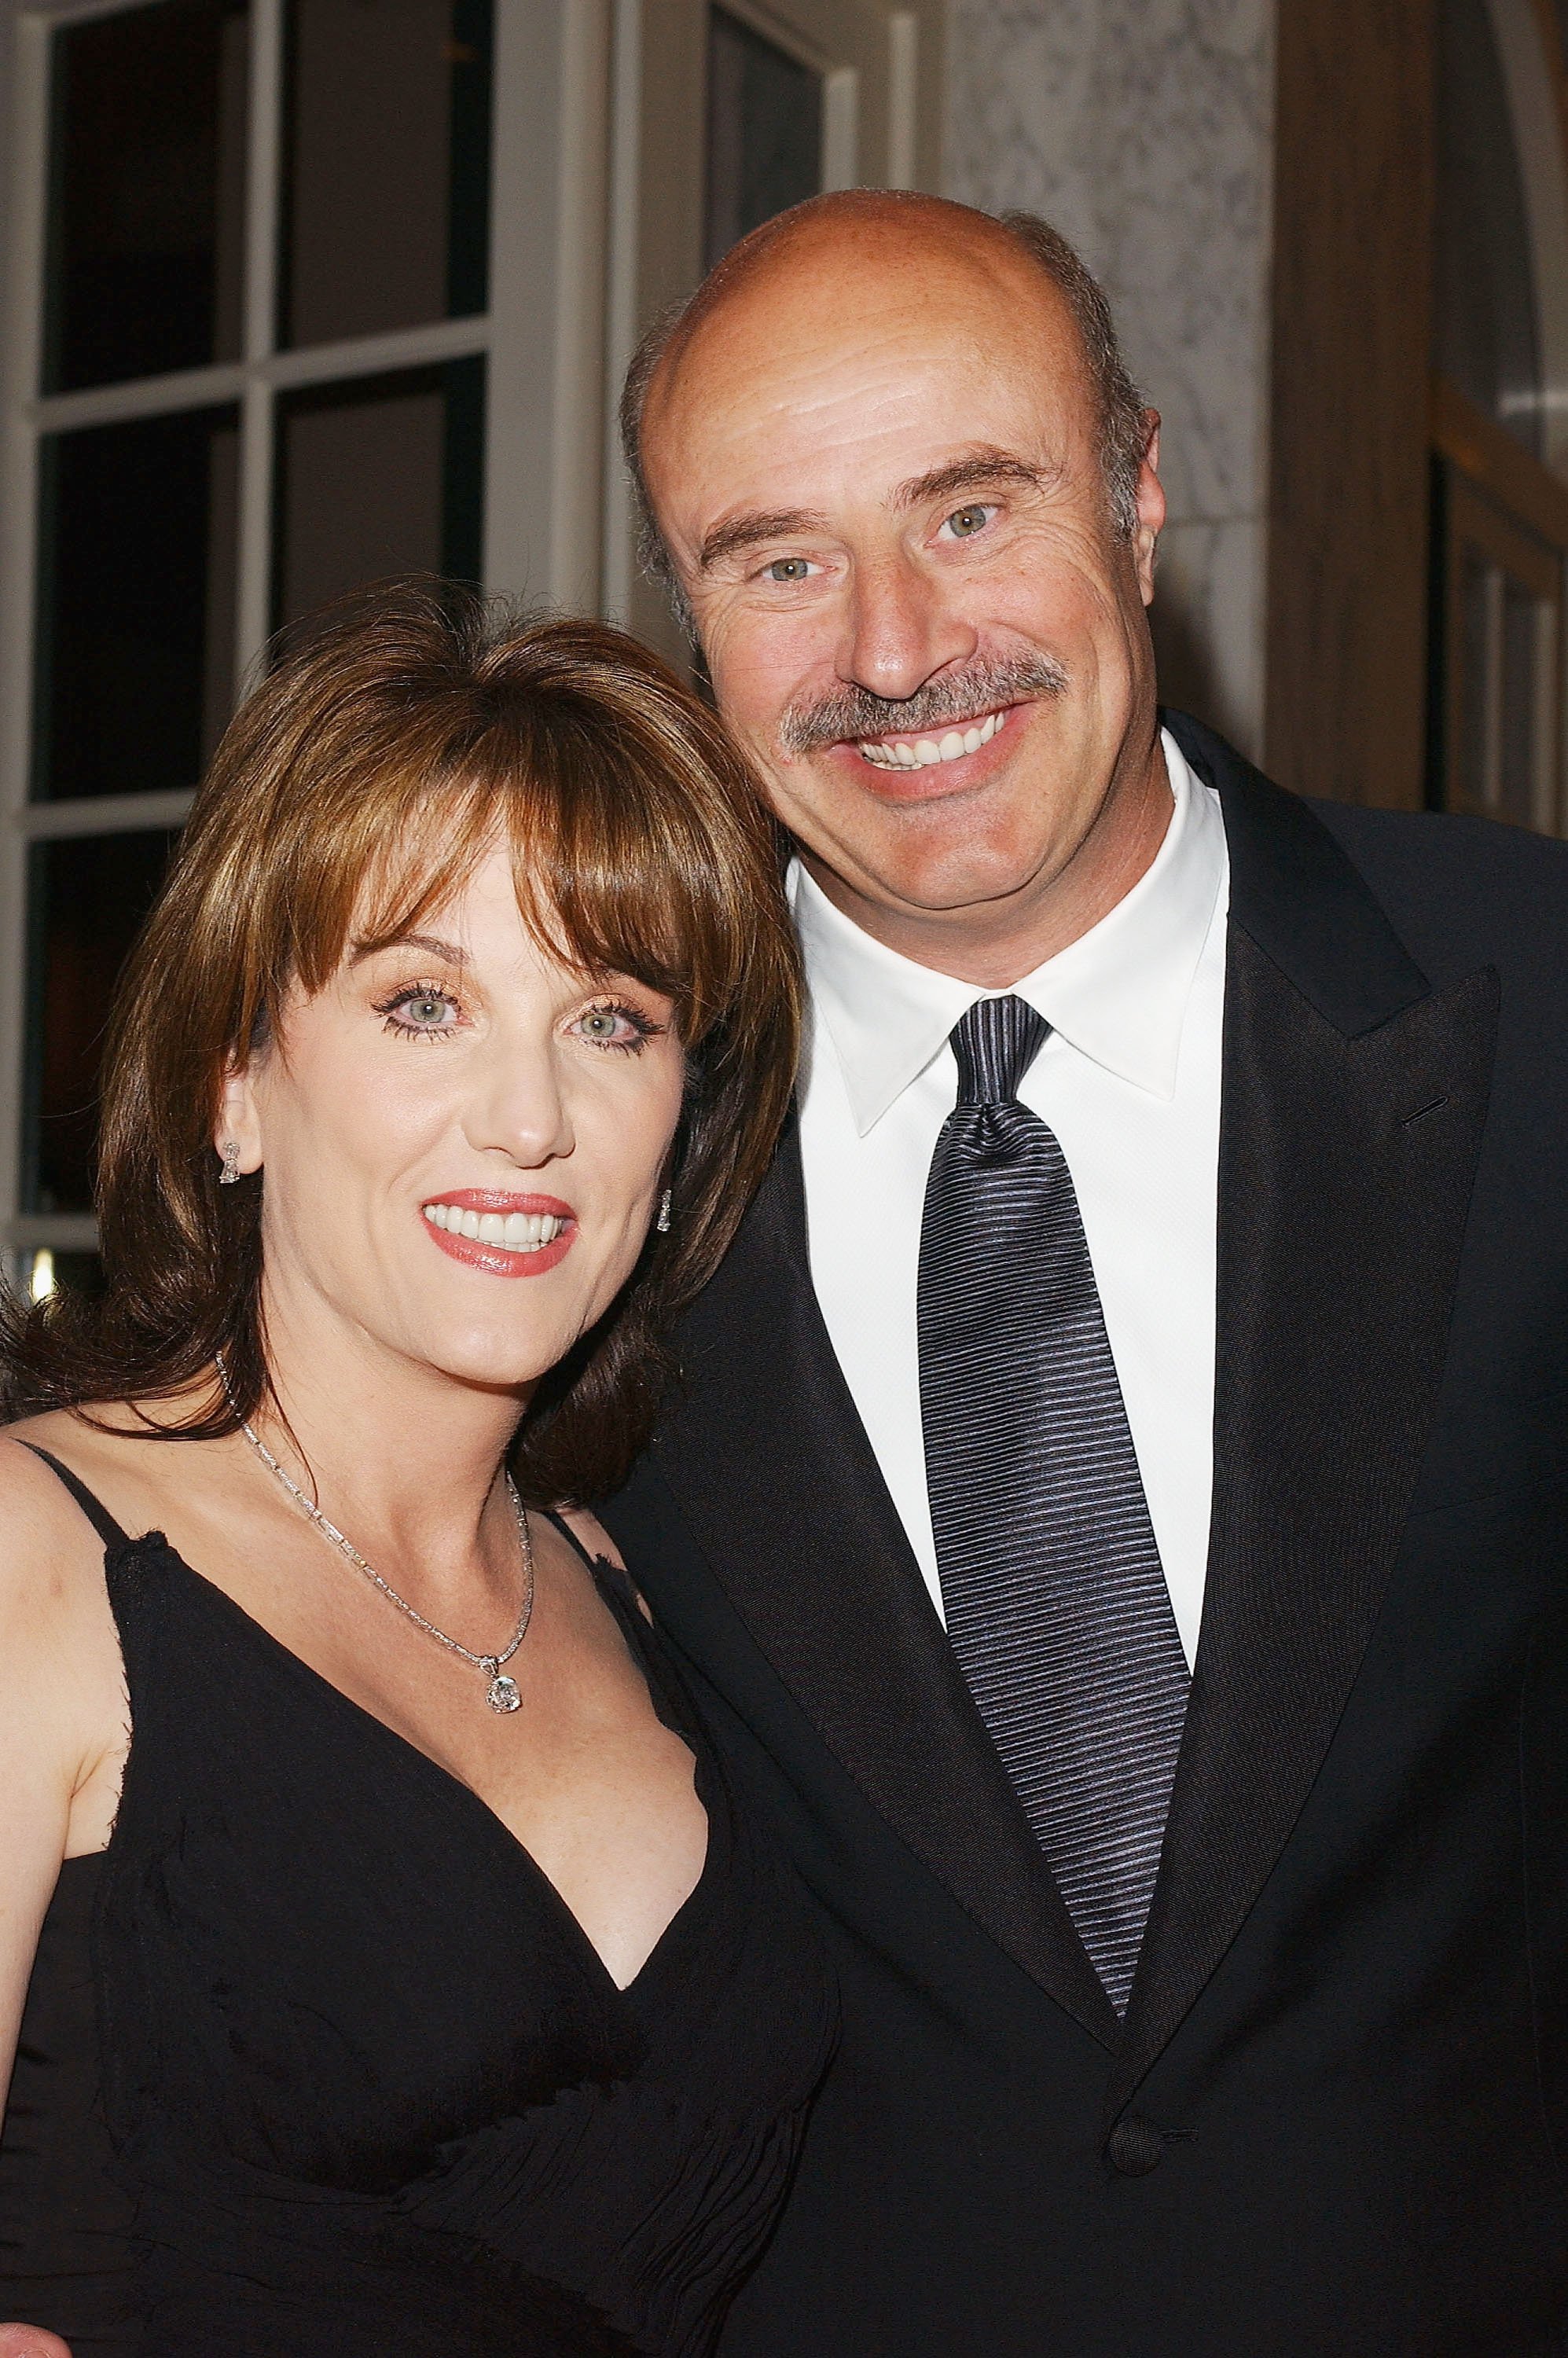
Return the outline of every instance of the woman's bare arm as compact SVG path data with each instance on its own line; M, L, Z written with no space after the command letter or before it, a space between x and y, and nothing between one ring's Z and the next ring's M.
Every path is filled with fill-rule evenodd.
M8 2089L16 2040L40 1930L64 1857L103 1847L113 1821L125 1743L125 1709L118 1649L103 1585L101 1544L55 1476L9 1438L0 1439L0 2090Z
M125 1741L125 1710L118 1651L103 1583L101 1546L57 1480L11 1439L0 1439L0 2096L7 2090L40 1931L64 1857L103 1846L112 1822ZM17 2323L0 2324L0 2358L72 2358L68 2343L47 2329Z

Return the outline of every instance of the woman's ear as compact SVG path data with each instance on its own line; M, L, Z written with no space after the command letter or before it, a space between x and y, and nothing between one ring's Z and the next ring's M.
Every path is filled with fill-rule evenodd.
M264 1159L259 1114L249 1067L230 1073L223 1085L213 1142L222 1163L221 1184L261 1169Z

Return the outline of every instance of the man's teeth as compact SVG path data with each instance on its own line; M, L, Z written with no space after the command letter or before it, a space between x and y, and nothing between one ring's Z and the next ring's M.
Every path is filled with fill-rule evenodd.
M995 713L962 730L952 729L938 739L925 738L876 741L859 741L858 749L862 757L878 767L911 769L949 762L976 752L1004 727L1007 715L1005 711Z
M542 1214L485 1214L438 1201L423 1206L424 1216L435 1228L473 1241L501 1246L514 1251L534 1251L553 1241L568 1224L563 1217Z

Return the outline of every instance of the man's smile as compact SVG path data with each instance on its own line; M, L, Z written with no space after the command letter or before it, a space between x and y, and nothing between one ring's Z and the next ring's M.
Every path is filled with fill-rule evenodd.
M976 752L1005 726L1007 711L991 712L983 719L950 726L938 737L893 738L881 741L856 741L859 753L875 767L913 769L947 763Z

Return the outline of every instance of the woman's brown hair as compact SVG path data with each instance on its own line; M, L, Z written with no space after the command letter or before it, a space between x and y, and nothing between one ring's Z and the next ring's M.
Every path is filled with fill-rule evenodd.
M263 1173L221 1189L213 1137L225 1076L276 1036L291 990L322 989L356 933L382 939L407 931L460 884L499 834L509 841L520 909L540 943L589 974L622 973L671 998L689 1076L675 1152L670 1231L654 1235L612 1310L535 1395L514 1453L517 1477L535 1502L595 1499L616 1488L648 1433L665 1368L662 1339L672 1315L711 1275L770 1157L792 1088L800 1015L798 973L773 827L719 723L654 656L625 635L587 621L519 621L467 590L409 581L362 592L294 639L232 719L200 790L174 865L118 985L105 1068L97 1193L104 1293L5 1312L0 1403L12 1417L52 1408L199 1397L174 1422L148 1421L148 1437L211 1438L234 1430L268 1392L261 1292ZM235 1397L231 1407L212 1379L221 1351Z

